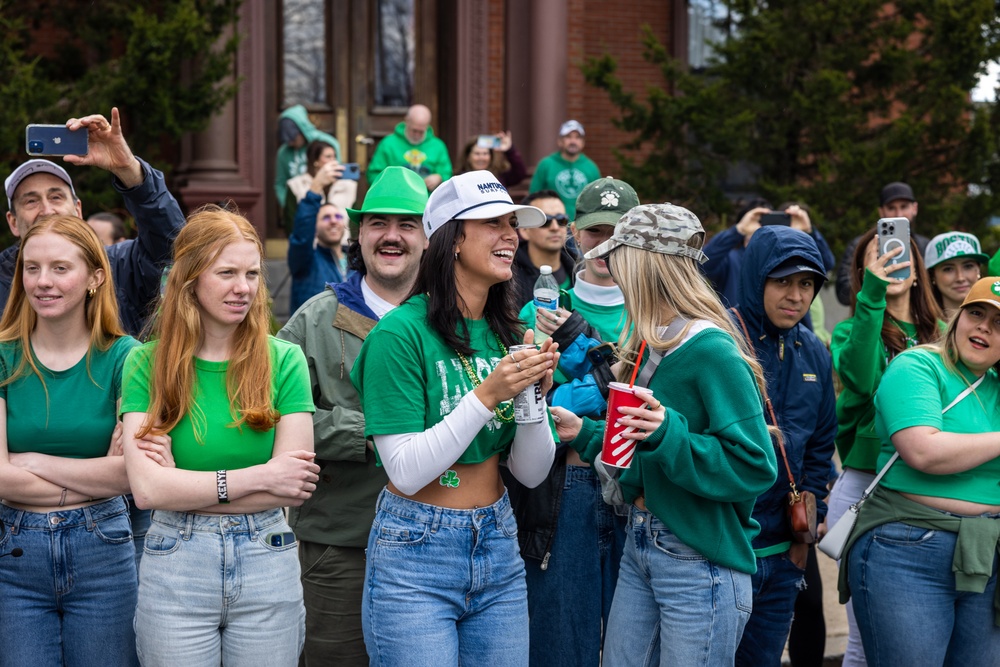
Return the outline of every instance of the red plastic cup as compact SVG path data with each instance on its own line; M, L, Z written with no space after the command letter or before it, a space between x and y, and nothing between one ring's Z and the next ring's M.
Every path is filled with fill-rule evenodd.
M617 409L621 407L643 407L647 404L634 390L645 388L632 386L619 382L610 382L609 387L609 394L605 433L600 459L605 465L620 468L628 468L631 463L637 442L630 438L630 434L637 432L635 428L615 424L622 415Z

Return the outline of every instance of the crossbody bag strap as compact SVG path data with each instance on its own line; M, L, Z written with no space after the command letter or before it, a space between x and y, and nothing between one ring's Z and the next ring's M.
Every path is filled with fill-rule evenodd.
M662 360L664 356L663 352L655 349L650 349L647 361L636 378L636 383L642 387L648 387L653 374ZM669 340L678 335L683 328L690 320L680 316L676 316L667 327L662 337L663 340ZM638 364L642 360L637 360Z
M874 490L891 467L899 457L899 453L897 450L887 463L865 490L859 502L859 504L865 500ZM942 411L942 415L946 413L972 393L985 377L984 374L963 391L948 405Z
M798 491L783 442L783 437L779 434L776 438L779 450L781 454L788 478L790 487L797 502L799 495ZM744 320L737 308L733 307L729 310L735 317L740 326L745 340L750 349L756 358L756 350ZM780 429L765 383L763 392L764 404L772 424Z

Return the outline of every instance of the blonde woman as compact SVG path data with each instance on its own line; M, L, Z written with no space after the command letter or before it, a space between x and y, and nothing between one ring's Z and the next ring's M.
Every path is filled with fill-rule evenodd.
M3 560L0 570L0 665L61 664L67 659L76 665L135 664L135 651L131 619L136 601L136 568L128 510L122 497L129 489L116 419L116 403L120 394L122 367L129 350L139 343L122 332L108 259L98 236L83 220L72 216L54 216L35 223L24 236L15 267L10 298L0 324L0 504L0 554L22 553L20 557Z
M302 503L316 487L318 467L313 461L310 384L305 360L299 346L269 337L268 296L262 275L263 250L256 232L244 217L213 206L193 214L175 241L174 261L151 341L132 352L125 367L122 408L128 473L138 506L155 510L144 547L135 620L137 650L144 665L224 664L296 665L304 638L304 610L295 540L280 508Z
M603 258L623 293L627 318L622 343L623 358L640 364L640 370L659 360L648 381L647 408L620 408L619 422L640 430L635 458L619 478L624 501L631 504L625 547L604 646L604 665L731 665L752 605L751 576L757 566L751 543L760 526L750 517L757 495L769 489L776 477L775 453L763 415L761 367L741 341L717 297L699 273L705 230L689 210L669 204L635 206L619 220L611 239L586 254L587 259ZM603 424L554 407L561 441L567 441L589 463L598 457L603 439ZM617 373L626 383L634 366L624 363ZM643 339L653 352L643 360L637 357Z

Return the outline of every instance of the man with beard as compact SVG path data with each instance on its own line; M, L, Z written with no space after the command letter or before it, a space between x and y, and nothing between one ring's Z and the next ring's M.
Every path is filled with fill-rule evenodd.
M582 124L575 120L567 120L560 128L557 144L559 150L542 159L537 166L529 188L531 192L547 189L556 191L563 203L570 221L575 220L577 198L586 186L600 177L600 172L595 163L582 152L585 144L585 133Z
M366 547L379 493L388 481L364 435L365 419L349 374L364 340L379 319L409 296L427 240L422 225L422 216L429 194L421 177L405 167L387 167L369 190L360 209L348 209L355 240L348 249L349 267L355 271L346 282L327 286L322 293L306 301L277 336L301 345L307 358L316 410L313 418L316 461L322 468L315 493L300 507L290 509L289 522L298 539L306 613L306 638L304 652L305 665L368 665L362 631L361 614Z

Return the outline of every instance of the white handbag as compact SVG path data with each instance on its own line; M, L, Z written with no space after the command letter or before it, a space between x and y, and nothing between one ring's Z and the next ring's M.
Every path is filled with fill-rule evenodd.
M850 506L847 510L820 541L817 546L823 553L836 560L840 560L843 554L843 550L848 542L858 518L859 510L900 455L897 450L891 458L866 489L859 500ZM983 381L985 375L978 379L941 411L943 415L970 394Z

